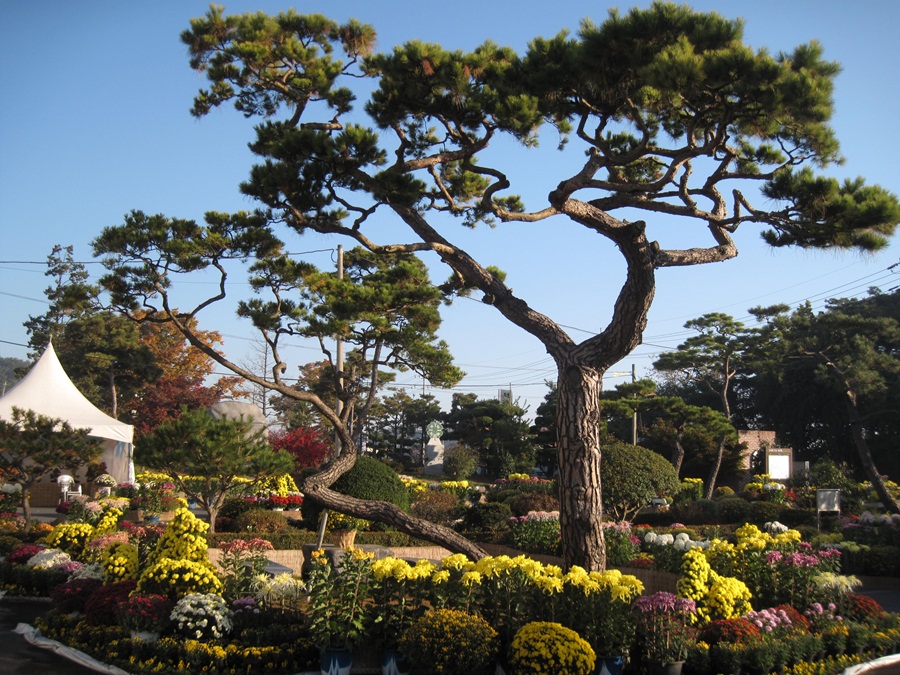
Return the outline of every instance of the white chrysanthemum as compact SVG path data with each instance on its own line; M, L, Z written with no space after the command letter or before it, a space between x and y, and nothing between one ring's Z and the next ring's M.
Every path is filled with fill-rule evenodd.
M644 542L648 544L653 544L657 542L658 536L656 533L651 531L646 534L644 538Z
M48 548L44 549L28 559L25 566L33 568L49 570L57 567L65 563L71 562L71 558L68 554L61 550Z

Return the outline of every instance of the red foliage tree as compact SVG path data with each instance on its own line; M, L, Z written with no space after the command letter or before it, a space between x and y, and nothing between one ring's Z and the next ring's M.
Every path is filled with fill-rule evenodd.
M296 458L297 466L301 468L312 467L317 467L323 463L331 453L333 448L332 443L319 428L312 427L298 427L292 429L270 432L269 441L274 448L288 452Z
M171 378L164 376L142 390L140 399L134 401L131 407L132 423L138 436L151 432L162 422L179 417L183 406L189 409L207 408L221 399L222 391L217 386L206 387L196 378L185 376Z

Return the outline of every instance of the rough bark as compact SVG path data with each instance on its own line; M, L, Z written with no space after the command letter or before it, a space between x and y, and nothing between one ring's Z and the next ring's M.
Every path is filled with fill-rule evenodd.
M602 388L602 372L577 364L573 364L561 370L558 382L558 406L557 410L560 519L561 531L566 534L562 537L563 556L566 568L576 564L599 570L605 569L606 557L603 529L599 525L602 520L601 460L600 435L600 396Z

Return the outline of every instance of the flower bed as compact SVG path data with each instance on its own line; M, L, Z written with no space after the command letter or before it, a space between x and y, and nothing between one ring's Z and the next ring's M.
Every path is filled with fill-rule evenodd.
M476 631L484 624L496 635L496 658L507 665L518 654L547 646L549 664L582 663L582 657L625 656L636 674L667 654L684 658L686 669L697 675L743 671L770 672L782 666L795 675L810 672L832 673L836 667L894 652L900 644L900 617L855 594L856 580L839 575L841 551L802 542L798 533L773 524L764 529L744 524L728 539L698 540L695 528L674 527L646 545L658 546L676 572L637 568L592 574L575 567L563 574L558 557L528 556L497 546L489 546L491 556L476 562L440 549L395 549L393 557L375 561L359 549L346 558L318 556L311 576L302 581L289 574L264 578L257 575L267 561L277 561L298 572L304 565L301 550L277 551L264 539L219 539L220 549L208 548L206 525L182 508L166 528L124 527L118 509L107 508L94 523L68 523L57 527L41 544L11 549L0 569L9 590L48 593L52 588L55 607L40 624L47 635L134 673L161 669L218 672L240 671L286 673L316 669L319 649L337 644L364 644L366 649L414 647L406 638L416 624L437 609L452 612L418 634L452 653L460 644L454 630ZM588 648L571 654L526 625L548 624L547 636L574 631ZM156 642L131 637L132 629L160 634ZM467 675L494 663L467 666ZM412 565L400 558L431 558ZM457 621L454 612L478 619Z

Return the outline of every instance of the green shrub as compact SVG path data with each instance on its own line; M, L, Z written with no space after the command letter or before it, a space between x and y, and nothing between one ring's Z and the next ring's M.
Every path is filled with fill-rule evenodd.
M779 518L780 522L792 528L796 528L802 525L815 527L817 522L817 515L815 510L795 508L787 508L782 511Z
M717 503L717 509L718 519L724 523L745 523L750 513L750 503L746 500L739 497L730 497L721 499Z
M734 490L728 486L720 486L715 489L713 495L715 499L719 499L732 496L735 494Z
M235 527L237 531L245 534L252 533L277 532L288 528L288 520L283 513L265 509L253 508L239 515L235 520Z
M862 551L862 573L866 575L892 577L897 576L898 568L898 561L900 561L900 548L889 546L872 546L867 550Z
M506 502L510 507L514 515L519 516L526 516L529 512L536 511L548 512L553 511L558 511L560 507L558 498L555 495L544 492L531 492L524 494L520 494Z
M771 502L759 501L750 503L750 509L747 518L749 522L760 526L767 522L777 521L781 522L781 514L785 509L779 504Z
M462 499L449 491L429 489L422 498L414 503L410 509L412 514L429 521L443 525L448 525L459 517L463 510Z
M717 505L715 501L704 499L700 499L692 501L684 502L674 505L671 510L669 516L670 520L690 525L698 525L714 523L718 520L717 511Z
M477 504L466 510L462 520L461 528L465 531L496 533L500 532L508 528L508 521L513 515L509 506L504 503L488 502L481 504Z
M255 502L246 498L240 497L226 500L217 514L219 518L227 518L234 519L256 507Z
M603 500L605 511L619 521L628 520L641 509L649 504L653 497L674 495L680 488L680 482L672 464L662 456L648 449L614 440L605 443L602 447L603 460L601 464L601 477L603 488Z

